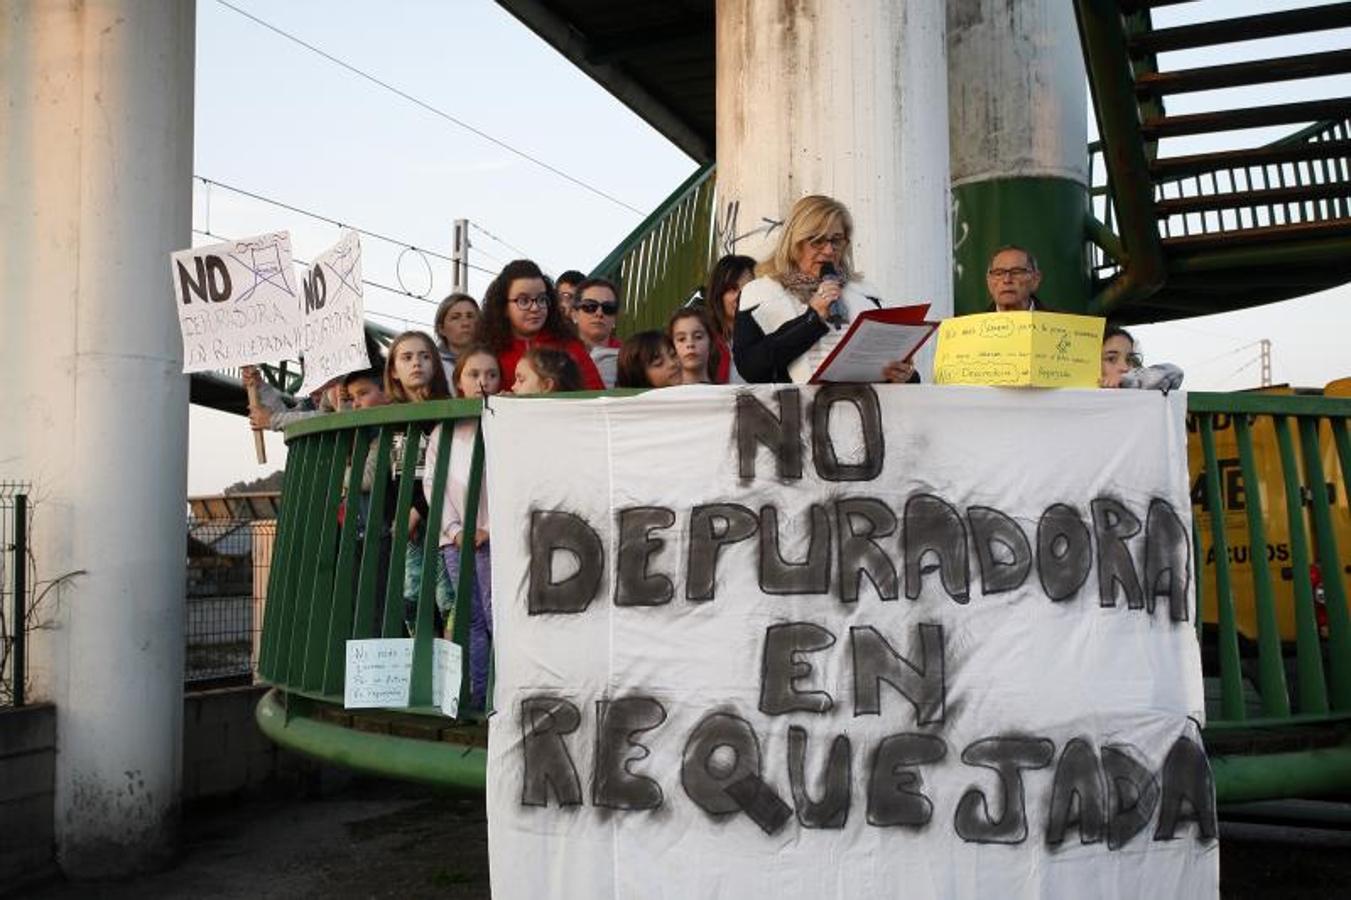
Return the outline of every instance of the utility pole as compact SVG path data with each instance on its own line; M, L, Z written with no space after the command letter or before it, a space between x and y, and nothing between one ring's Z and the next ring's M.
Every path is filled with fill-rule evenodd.
M1271 341L1265 338L1260 340L1260 385L1263 387L1268 387L1272 385L1271 366Z
M468 293L468 254L469 244L467 219L456 219L454 223L452 255L452 292Z

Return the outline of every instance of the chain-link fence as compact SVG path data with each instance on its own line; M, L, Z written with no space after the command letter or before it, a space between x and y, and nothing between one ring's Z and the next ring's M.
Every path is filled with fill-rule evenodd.
M185 680L191 684L220 680L250 681L255 667L276 519L193 518L188 521L188 546L186 599L186 655Z
M26 692L26 629L29 623L34 581L33 558L28 548L28 538L31 516L28 500L29 484L14 482L0 482L0 707L23 705Z

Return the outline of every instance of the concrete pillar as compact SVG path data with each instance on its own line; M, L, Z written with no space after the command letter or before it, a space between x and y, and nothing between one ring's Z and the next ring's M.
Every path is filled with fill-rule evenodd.
M778 237L763 220L783 220L794 201L807 194L826 193L847 204L855 220L854 253L857 268L891 306L928 300L937 318L952 314L947 111L943 0L717 0L717 145L719 217L724 251L766 258Z
M70 0L59 2L0 2L0 370L0 477L33 481L34 527L32 547L40 580L61 582L47 594L33 646L35 693L58 706L58 742L55 821L59 863L76 878L125 874L154 865L172 849L180 787L184 633L187 395L167 264L168 252L190 244L195 16L193 0Z
M1024 245L1036 255L1045 276L1038 296L1063 311L1082 310L1089 296L1083 224L1087 213L1086 81L1072 4L1063 0L948 0L947 22L955 297L957 313L983 312L989 303L984 274L992 251L1005 243Z

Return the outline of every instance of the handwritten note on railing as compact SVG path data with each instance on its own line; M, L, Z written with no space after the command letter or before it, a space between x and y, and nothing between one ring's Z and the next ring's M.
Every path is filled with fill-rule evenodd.
M412 638L349 640L347 644L344 696L344 707L349 708L407 707L409 703L413 647Z
M941 325L935 363L935 383L942 384L1048 387L1096 387L1100 377L1103 318L1054 313L1024 311L1020 312L979 314L945 320Z
M405 708L410 704L414 640L410 638L352 639L347 641L344 694L344 708ZM463 654L460 645L436 638L433 642L432 701L447 717L457 718L463 673Z

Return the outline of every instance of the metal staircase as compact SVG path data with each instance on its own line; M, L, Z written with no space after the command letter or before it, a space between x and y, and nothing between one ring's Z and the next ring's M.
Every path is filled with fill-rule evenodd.
M1232 310L1316 292L1351 280L1351 96L1174 114L1166 110L1166 98L1180 94L1279 83L1351 72L1351 49L1342 48L1275 58L1247 59L1240 41L1307 34L1351 26L1351 3L1292 9L1168 28L1153 28L1149 8L1188 2L1181 0L1076 0L1075 4L1101 139L1092 163L1106 180L1093 188L1092 259L1095 293L1087 309L1131 321L1156 321ZM1299 123L1314 123L1275 143L1172 156L1160 152L1160 141ZM1158 54L1204 48L1234 60L1203 67L1159 71Z

